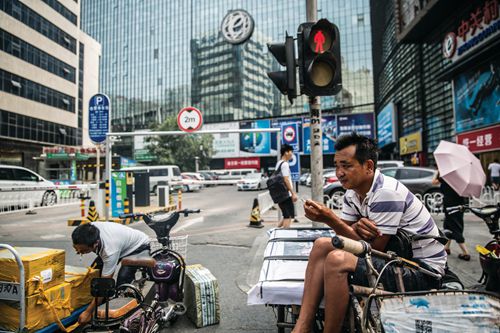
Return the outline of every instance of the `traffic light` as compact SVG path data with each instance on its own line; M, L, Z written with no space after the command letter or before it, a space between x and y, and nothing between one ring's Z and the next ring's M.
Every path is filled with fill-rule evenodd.
M280 64L286 67L286 71L270 72L266 73L278 88L282 94L287 95L291 104L293 104L293 99L297 97L296 80L296 71L295 48L293 37L287 35L284 43L272 43L267 45L269 50Z
M337 94L342 89L340 48L340 39L338 27L326 19L322 19L315 23L310 22L302 23L298 29L298 61L301 93L310 96L324 96Z

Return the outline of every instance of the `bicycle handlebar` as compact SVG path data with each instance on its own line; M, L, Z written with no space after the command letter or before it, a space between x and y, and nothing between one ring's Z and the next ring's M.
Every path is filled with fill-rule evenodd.
M121 213L120 218L137 218L141 217L154 215L156 213L131 213L127 214L122 214ZM187 209L183 209L185 210L175 211L174 212L181 214L181 213L185 215L183 216L189 216L187 215L195 213L199 213L202 211L199 209L193 210ZM162 214L168 213L169 212L156 212Z
M341 249L345 251L361 257L369 253L370 253L377 257L381 258L385 260L392 260L396 259L402 264L421 272L434 278L439 280L443 277L441 275L428 270L422 267L417 263L412 261L405 258L400 257L395 253L386 253L381 251L375 250L371 248L370 244L364 241L358 241L348 238L341 236L337 235L332 238L332 245L336 248Z

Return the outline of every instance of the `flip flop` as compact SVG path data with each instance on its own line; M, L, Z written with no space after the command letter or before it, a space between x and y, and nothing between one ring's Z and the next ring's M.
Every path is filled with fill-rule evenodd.
M460 254L459 253L458 258L465 261L470 261L470 255L468 254Z

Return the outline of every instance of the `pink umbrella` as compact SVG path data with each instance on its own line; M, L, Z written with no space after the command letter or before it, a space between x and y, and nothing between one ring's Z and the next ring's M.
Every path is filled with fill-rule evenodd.
M482 189L486 181L486 177L479 159L472 154L466 146L453 143L442 140L434 152L434 156L441 176L458 194L465 197L471 196L480 197Z

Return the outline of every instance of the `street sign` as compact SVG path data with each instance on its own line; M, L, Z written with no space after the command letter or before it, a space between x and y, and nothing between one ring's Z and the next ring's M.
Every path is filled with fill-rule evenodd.
M106 140L106 135L109 131L110 123L110 103L109 99L106 95L102 94L96 94L90 98L89 103L89 136L91 140L95 143L101 143Z
M187 132L194 132L200 129L203 123L203 118L201 112L197 109L193 107L188 107L181 109L178 115L177 120L178 126L180 130Z
M281 142L289 145L293 147L293 151L298 153L300 149L299 145L298 128L298 123L288 123L286 124L280 124L282 136L281 141Z
M300 178L300 159L299 154L298 152L294 152L292 158L289 162L290 171L291 175L291 178L293 182L298 182Z

